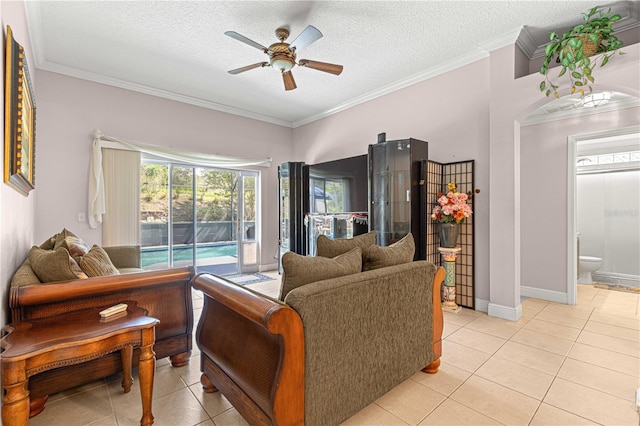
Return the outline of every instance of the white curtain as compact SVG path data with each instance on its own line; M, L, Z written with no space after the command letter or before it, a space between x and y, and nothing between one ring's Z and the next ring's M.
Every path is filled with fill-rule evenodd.
M104 187L105 211L103 219L102 234L102 245L107 246L112 246L140 244L140 175L141 153L137 151L110 149L103 149L102 156Z
M124 140L104 135L98 130L94 130L93 152L90 170L88 206L89 224L92 228L97 228L99 224L103 222L103 216L110 200L105 200L105 186L102 159L103 154L102 149L107 147L117 149L147 153L174 162L220 168L241 168L250 166L271 167L272 158L260 159L248 159L182 151L164 147L149 145L138 142ZM139 163L137 172L139 175Z

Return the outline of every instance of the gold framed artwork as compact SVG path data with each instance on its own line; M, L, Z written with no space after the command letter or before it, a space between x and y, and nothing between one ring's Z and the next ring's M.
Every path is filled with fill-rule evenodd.
M10 26L7 26L6 36L5 79L5 123L4 182L12 186L22 194L27 195L35 186L35 121L36 111L31 82L24 48L14 40Z

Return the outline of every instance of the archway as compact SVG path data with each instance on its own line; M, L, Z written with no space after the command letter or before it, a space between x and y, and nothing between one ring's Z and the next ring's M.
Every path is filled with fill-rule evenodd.
M580 101L579 97L566 97L550 102L537 102L518 123L515 142L518 146L520 171L520 255L520 295L569 304L576 304L576 277L577 247L575 235L575 208L573 200L575 192L575 144L577 140L621 132L617 129L640 125L638 118L640 100L636 96L617 92L617 105L587 110L580 108L567 109L567 105Z

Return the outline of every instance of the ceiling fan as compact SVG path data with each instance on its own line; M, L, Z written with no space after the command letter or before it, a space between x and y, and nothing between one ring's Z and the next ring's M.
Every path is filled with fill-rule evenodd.
M308 25L291 44L284 42L290 35L289 29L284 27L277 28L275 33L280 42L271 44L268 48L248 38L233 31L228 31L224 34L251 46L261 50L269 56L269 62L261 62L228 71L231 74L238 74L256 68L270 66L281 71L284 83L285 90L292 90L297 87L294 80L291 70L295 65L311 68L336 75L340 75L343 69L342 65L333 64L305 59L300 59L296 63L297 51L311 44L319 39L324 35L315 27Z

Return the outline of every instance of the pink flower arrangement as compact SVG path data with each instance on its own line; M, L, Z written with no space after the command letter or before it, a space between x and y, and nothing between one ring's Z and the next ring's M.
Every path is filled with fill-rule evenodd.
M438 193L437 205L433 209L431 217L434 222L441 223L449 223L453 222L458 223L464 223L465 219L471 216L472 211L467 202L468 197L466 193L461 193L457 191L455 182L452 182L447 185L448 193L446 194Z

